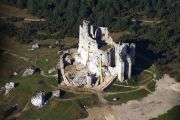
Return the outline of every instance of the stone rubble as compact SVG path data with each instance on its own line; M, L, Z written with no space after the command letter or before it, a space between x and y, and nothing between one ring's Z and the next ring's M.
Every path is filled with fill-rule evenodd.
M83 86L87 84L86 77L86 75L81 74L77 74L73 80L73 84L78 87Z

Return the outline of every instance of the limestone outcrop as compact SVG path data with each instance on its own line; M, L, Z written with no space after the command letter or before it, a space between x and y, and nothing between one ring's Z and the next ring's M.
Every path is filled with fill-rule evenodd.
M31 98L31 103L35 106L41 108L45 103L45 93L44 92L40 92L38 93L34 96Z
M6 83L5 88L5 95L7 95L11 90L15 88L15 83L13 82L8 82L10 83Z

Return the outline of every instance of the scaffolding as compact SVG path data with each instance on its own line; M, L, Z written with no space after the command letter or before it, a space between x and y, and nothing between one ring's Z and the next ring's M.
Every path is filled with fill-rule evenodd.
M104 82L103 81L102 72L102 55L101 53L99 58L101 59L99 59L100 71L100 83Z
M89 45L88 48L88 52L87 56L86 65L86 67L89 60L90 47Z

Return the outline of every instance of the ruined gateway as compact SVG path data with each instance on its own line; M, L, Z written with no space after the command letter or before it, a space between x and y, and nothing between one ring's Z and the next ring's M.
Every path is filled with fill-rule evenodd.
M107 28L105 27L94 27L91 25L89 25L89 22L84 20L82 25L80 25L79 30L79 42L78 49L75 48L64 51L63 50L60 59L59 70L62 76L63 80L61 84L69 86L78 86L96 89L97 90L102 90L105 88L117 77L121 82L126 79L131 77L132 69L132 67L135 63L135 44L131 43L132 44L126 43L120 43L116 44L111 37L109 32Z

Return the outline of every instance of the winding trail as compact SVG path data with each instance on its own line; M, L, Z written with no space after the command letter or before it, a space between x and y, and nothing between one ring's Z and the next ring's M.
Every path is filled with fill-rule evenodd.
M133 22L136 22L137 20L145 23L157 23L158 24L162 22L161 20L149 20L137 19L132 19Z
M113 95L121 93L128 93L138 91L143 89L149 92L150 93L152 93L151 89L150 91L149 88L147 86L150 82L154 81L156 77L156 74L149 70L143 70L147 72L148 72L153 75L153 78L147 82L147 80L145 80L146 83L142 85L138 86L130 86L126 85L114 84L113 85L124 87L135 88L137 89L125 91L111 92L107 92L103 94L109 95ZM137 68L135 69L139 69L141 68Z
M0 48L0 49L5 52L2 53L7 54L8 54L17 58L23 60L27 62L33 62L29 60L31 59L23 56L21 56L15 53L8 49L2 48Z

